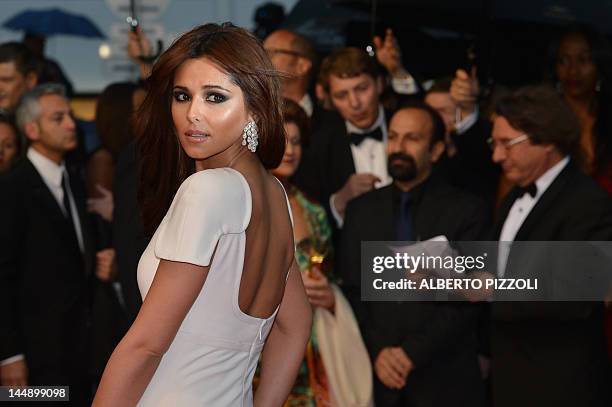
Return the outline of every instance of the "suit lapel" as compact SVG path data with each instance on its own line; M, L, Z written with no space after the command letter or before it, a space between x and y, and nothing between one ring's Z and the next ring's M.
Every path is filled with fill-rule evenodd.
M554 206L556 200L563 192L567 185L567 183L573 169L573 165L570 161L567 165L546 190L532 209L516 234L515 241L528 240L532 231L537 224L539 220L543 219L546 214L549 210L551 206Z
M41 176L31 162L27 159L26 159L30 174L30 181L32 189L33 201L34 204L44 208L45 213L47 213L53 221L60 223L66 227L69 226L63 212L58 202L43 180Z
M393 186L389 185L371 193L376 194L376 201L373 203L371 215L373 216L368 219L364 219L364 222L369 222L371 229L368 235L374 237L370 240L389 241L394 241L396 237L396 228L393 207Z
M393 201L393 193L392 186L384 187L384 191L381 191L381 206L380 210L382 215L381 224L381 228L384 232L384 236L388 236L388 240L396 240L396 223L394 218Z
M332 163L332 167L331 174L335 179L333 187L333 191L330 191L330 194L336 192L339 188L343 186L346 181L355 171L355 166L352 153L350 141L345 126L340 133L339 130L337 134L333 134L330 140L331 146L329 159ZM342 126L344 126L344 122L342 122Z
M344 172L351 174L356 172L356 170L352 152L350 140L347 133L345 128L344 137L340 137L340 147L343 152L342 157L343 158L342 163L342 168Z
M83 241L83 252L86 270L89 274L93 269L94 265L91 257L89 254L94 253L95 249L95 245L89 227L89 216L86 209L85 204L86 201L84 188L82 183L78 181L78 174L71 170L69 174L71 189L75 203L79 219L81 234Z
M491 240L499 240L503 226L506 220L510 210L518 197L519 189L515 187L508 193L501 203L496 215L493 229L492 234Z
M30 179L32 195L32 205L41 209L49 217L50 221L57 225L58 230L61 234L60 238L67 242L72 242L76 250L80 253L76 233L71 224L66 218L58 202L44 181L39 173L30 161L26 159L30 172ZM82 212L79 212L80 217ZM78 211L78 202L77 209Z

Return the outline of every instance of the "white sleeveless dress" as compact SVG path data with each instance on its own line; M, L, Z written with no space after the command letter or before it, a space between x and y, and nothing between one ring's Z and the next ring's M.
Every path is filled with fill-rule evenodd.
M190 263L210 267L204 286L181 325L170 347L164 356L137 406L175 407L186 406L252 406L252 380L260 354L278 311L266 319L249 316L240 310L238 300L245 250L246 237L245 232L251 218L252 200L249 184L238 171L228 168L203 170L192 175L182 183L167 213L142 256L138 268L138 282L141 295L145 298L155 275L160 259Z

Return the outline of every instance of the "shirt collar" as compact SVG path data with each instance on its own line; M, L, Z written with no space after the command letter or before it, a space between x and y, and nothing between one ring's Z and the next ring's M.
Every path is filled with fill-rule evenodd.
M361 134L370 132L376 128L380 127L384 137L386 134L386 126L385 115L384 110L382 105L379 105L379 110L377 118L373 125L366 129L362 129L349 122L348 120L345 120L346 129L348 134L353 133Z
M309 95L308 93L305 93L301 100L300 100L298 104L302 107L308 116L309 117L311 117L313 112L313 105L312 100Z
M543 175L538 178L535 182L537 189L537 193L536 198L538 198L543 194L556 178L563 169L565 168L569 161L569 156L565 156L564 158L552 167L547 170Z
M30 147L27 152L27 157L32 163L41 176L49 183L57 187L61 187L62 183L62 176L65 169L64 161L59 165L57 164L34 149L35 148Z

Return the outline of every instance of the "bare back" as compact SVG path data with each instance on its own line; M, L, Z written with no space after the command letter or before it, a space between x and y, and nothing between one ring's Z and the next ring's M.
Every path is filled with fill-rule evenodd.
M247 164L236 168L245 178L250 187L252 200L252 210L250 222L246 232L246 243L244 264L239 293L239 304L241 311L256 318L267 318L272 315L282 300L288 271L294 259L294 249L293 230L286 195L282 186L277 179L260 166L251 165Z

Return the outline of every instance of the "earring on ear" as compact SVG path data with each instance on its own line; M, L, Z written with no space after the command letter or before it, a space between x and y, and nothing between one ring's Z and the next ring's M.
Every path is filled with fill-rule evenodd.
M598 79L598 80L595 87L596 92L600 92L601 90L601 79Z
M243 131L242 137L243 137L242 145L247 147L251 152L255 152L258 144L258 130L256 125L254 121L249 121L246 125Z

